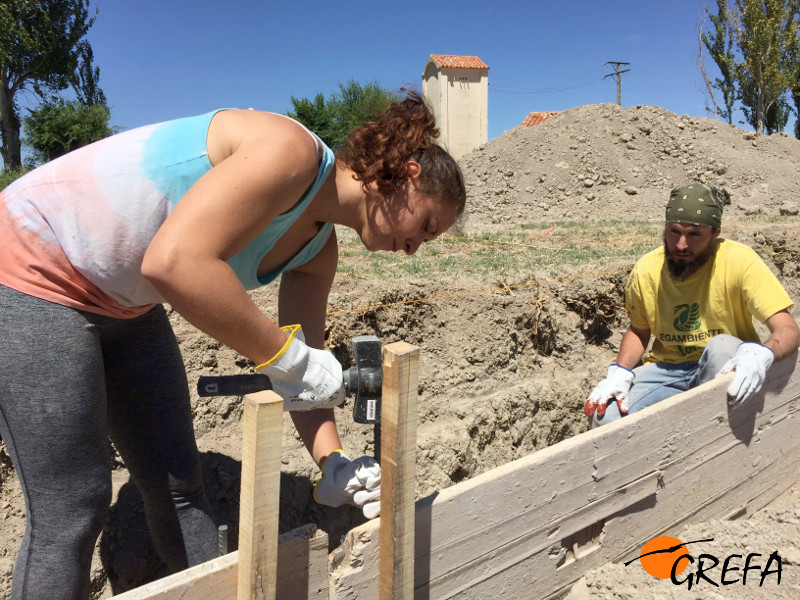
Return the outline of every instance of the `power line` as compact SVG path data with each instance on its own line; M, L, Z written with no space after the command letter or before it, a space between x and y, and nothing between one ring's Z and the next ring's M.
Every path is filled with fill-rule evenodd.
M544 88L536 89L511 87L511 86L493 85L489 88L495 93L512 94L530 94L534 95L541 94L550 94L597 85L596 81L558 87Z

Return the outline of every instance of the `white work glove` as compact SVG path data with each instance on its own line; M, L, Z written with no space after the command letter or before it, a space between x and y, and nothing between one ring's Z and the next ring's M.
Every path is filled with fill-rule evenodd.
M774 352L769 348L761 344L753 342L743 342L738 348L734 356L723 365L717 376L725 374L735 370L736 374L733 381L727 391L729 406L739 406L760 390L766 377L767 372L774 360Z
M363 456L353 461L341 450L336 450L324 462L322 466L323 477L316 485L314 489L314 498L318 503L333 507L338 507L346 503L361 508L365 517L371 519L380 514L380 483L381 469L377 461L373 457Z
M613 399L617 400L619 410L621 414L628 414L628 393L633 383L635 376L632 371L614 362L607 369L607 376L594 389L589 396L584 407L585 414L590 417L597 413L597 418L602 418L606 411L607 403Z
M320 408L329 408L340 405L345 399L343 384L342 367L330 352L312 348L306 345L300 324L280 328L289 335L287 341L280 351L271 360L256 367L257 371L269 377L274 391L284 399L284 410L293 411L305 411Z

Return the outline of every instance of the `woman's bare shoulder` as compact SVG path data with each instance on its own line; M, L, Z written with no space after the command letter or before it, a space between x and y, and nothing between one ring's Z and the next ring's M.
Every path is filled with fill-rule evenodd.
M235 110L222 110L213 117L208 131L207 146L211 164L215 165L224 160L243 147L256 147L264 145L285 151L290 155L293 162L303 164L309 161L313 164L317 164L320 153L314 137L303 125L288 117L275 113L253 110Z

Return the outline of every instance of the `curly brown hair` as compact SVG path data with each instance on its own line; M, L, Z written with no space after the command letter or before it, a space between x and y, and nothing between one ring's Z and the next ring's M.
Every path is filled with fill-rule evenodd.
M367 194L389 197L404 180L406 164L410 159L421 165L418 190L447 204L456 204L460 215L463 211L467 200L463 176L457 163L445 149L432 142L439 134L432 112L418 92L412 90L402 89L407 98L399 102L392 103L378 120L366 122L349 132L346 146L337 153L337 158L352 170Z

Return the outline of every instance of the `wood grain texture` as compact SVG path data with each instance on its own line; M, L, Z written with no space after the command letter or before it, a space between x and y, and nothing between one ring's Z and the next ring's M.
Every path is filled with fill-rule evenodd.
M283 400L273 391L263 391L244 397L244 408L241 487L240 499L239 554L237 600L271 600L275 598L276 587L280 478Z
M299 600L329 600L328 557L328 536L314 525L307 525L279 535L278 543L276 598ZM118 595L113 596L114 600L236 600L239 555L237 550L226 555Z
M403 342L386 345L383 351L383 383L381 413L381 515L379 572L380 600L401 600L413 597L414 579L414 560L416 428L417 420L416 402L418 391L419 348Z
M727 407L725 391L734 375L727 375L619 421L579 435L444 490L415 504L415 588L413 597L424 600L454 598L468 600L529 599L556 596L592 568L633 557L646 541L659 534L675 535L683 525L710 519L747 516L767 504L799 479L800 440L797 411L800 404L800 373L796 354L772 366L765 388L739 410ZM377 535L383 535L383 524L368 523L350 532L344 550L346 555L335 571L336 598L374 599L380 596L372 572L378 555Z

